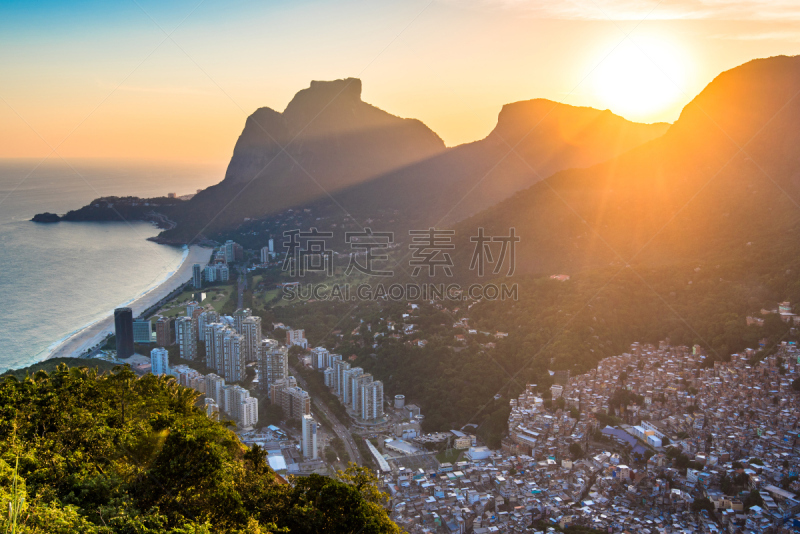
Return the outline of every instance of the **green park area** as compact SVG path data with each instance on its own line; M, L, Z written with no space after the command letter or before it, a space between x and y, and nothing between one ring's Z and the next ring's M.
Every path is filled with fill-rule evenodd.
M185 315L187 304L194 300L205 306L210 306L219 313L232 313L235 309L226 309L232 306L235 308L236 292L236 284L234 282L223 285L217 285L199 290L192 288L185 290L161 308L156 315L161 315L167 317L174 317Z

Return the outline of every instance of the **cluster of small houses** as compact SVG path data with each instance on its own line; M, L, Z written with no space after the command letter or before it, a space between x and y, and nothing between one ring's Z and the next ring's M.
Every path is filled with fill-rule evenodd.
M409 532L507 533L544 531L571 526L587 526L603 532L655 533L773 533L800 532L800 454L800 411L792 383L800 377L800 352L793 342L783 342L768 357L754 349L731 355L729 362L711 361L700 347L673 346L663 341L658 346L633 344L629 353L602 360L596 369L584 375L570 377L568 371L553 372L552 399L564 398L564 409L556 409L542 398L534 384L510 402L509 434L499 451L427 472L402 469L384 478L392 497L394 519Z

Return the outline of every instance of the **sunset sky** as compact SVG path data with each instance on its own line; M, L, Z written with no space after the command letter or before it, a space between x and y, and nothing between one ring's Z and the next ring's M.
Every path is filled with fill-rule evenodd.
M247 1L198 0L169 2L135 0L118 2L0 2L0 157L89 157L184 160L226 162L247 115L263 105L282 111L295 92L308 86L310 79L362 78L364 100L394 114L421 119L451 145L483 138L493 127L502 104L539 97L613 111L634 121L675 121L682 107L720 72L757 57L800 54L800 1L772 0L553 0Z

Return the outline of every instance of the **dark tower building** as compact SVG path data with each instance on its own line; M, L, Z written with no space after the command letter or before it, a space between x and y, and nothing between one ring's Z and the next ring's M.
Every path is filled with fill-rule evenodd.
M117 358L127 358L134 354L133 329L133 317L131 308L116 308L114 314Z

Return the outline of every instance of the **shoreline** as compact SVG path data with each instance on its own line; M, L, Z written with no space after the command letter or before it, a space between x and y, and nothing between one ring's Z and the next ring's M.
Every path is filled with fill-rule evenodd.
M175 270L155 286L115 307L132 307L134 318L155 305L179 287L192 278L192 266L196 263L203 265L207 264L211 257L212 249L193 245L186 249L180 263ZM114 332L113 309L108 315L84 326L74 332L55 342L45 351L45 355L37 360L42 361L59 357L80 357L89 349L102 342L106 337Z

